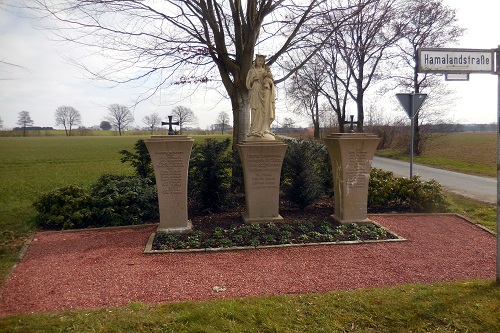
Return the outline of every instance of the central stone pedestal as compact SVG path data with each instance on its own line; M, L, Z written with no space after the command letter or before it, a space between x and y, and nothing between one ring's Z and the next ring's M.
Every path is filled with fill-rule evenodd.
M186 136L175 136L152 136L150 140L144 141L150 154L155 172L159 203L160 221L157 231L163 231L169 233L182 233L191 231L192 225L188 219L187 198L187 190L188 170L190 155L194 140Z
M246 207L246 212L242 213L245 224L255 223L282 222L283 218L279 214L279 190L281 169L284 157L287 149L287 145L279 141L246 141L238 145L240 156L242 163L244 175Z
M380 140L376 135L359 133L338 133L331 134L324 139L332 162L332 169L334 181L334 199L335 205L333 218L343 224L353 223L362 224L372 223L367 217L368 190L372 160L378 144Z

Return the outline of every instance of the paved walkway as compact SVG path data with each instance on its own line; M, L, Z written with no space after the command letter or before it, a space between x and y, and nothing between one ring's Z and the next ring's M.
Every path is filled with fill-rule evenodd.
M118 306L134 302L154 303L201 300L234 297L311 293L406 284L495 278L495 236L455 215L375 215L370 218L408 240L403 242L368 243L355 245L335 245L279 248L207 253L143 254L145 245L155 226L132 228L37 233L27 252L10 279L1 288L0 315L23 313Z

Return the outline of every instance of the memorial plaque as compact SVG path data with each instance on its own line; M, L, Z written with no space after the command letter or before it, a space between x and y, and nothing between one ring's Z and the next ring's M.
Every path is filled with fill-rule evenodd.
M279 215L279 190L281 169L287 145L278 141L250 141L242 143L238 146L243 168L245 187L246 211L242 214L245 223L257 223L280 222L284 219Z
M158 194L160 217L160 222L157 230L172 233L176 233L187 232L191 230L191 223L188 219L187 202L187 186L189 159L194 140L185 136L153 136L145 142L151 157L155 172Z
M332 163L332 170L334 181L334 195L335 205L333 218L343 224L354 223L362 224L371 223L367 216L367 208L368 190L371 168L371 162L377 146L380 139L374 135L357 133L344 133L342 134L331 134L324 140L329 152Z

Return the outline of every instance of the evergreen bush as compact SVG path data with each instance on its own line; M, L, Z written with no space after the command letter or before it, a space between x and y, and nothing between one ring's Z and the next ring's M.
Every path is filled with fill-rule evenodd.
M319 144L311 140L299 139L295 140L286 140L288 148L284 158L281 174L281 187L286 198L292 203L301 209L311 204L324 192L322 186L323 180L321 176L319 159L321 150Z
M159 216L157 193L155 187L149 180L137 177L109 175L105 175L100 177L96 183L92 185L90 192L73 185L57 189L41 196L35 201L34 206L38 213L35 218L36 224L45 229L64 229L111 226L138 224L158 220Z
M232 142L229 138L222 141L211 139L207 139L203 144L195 144L192 151L189 168L188 192L191 200L193 200L196 206L205 213L222 211L226 208L229 202L228 198L230 193L231 177L230 171L232 162L228 148Z
M387 211L420 213L429 212L446 212L447 206L441 185L435 180L425 182L421 180L419 176L415 176L410 179L402 177L395 177L392 172L389 172L378 169L372 169L370 179L368 195L368 207L371 212L389 212Z
M155 176L153 167L149 152L145 143L144 139L139 139L134 146L135 153L130 152L127 150L122 150L118 152L124 156L120 159L122 163L130 162L130 163L135 170L136 175L142 178L150 179L151 181L155 182Z
M241 159L238 150L232 150L230 154L232 160L231 185L231 189L233 193L244 193L244 180L243 169Z
M114 226L136 224L140 224L149 221L155 221L159 219L158 200L156 188L149 179L131 176L113 175L103 175L98 180L91 188L90 194L93 198L93 209L96 223L100 226Z
M42 195L32 204L38 213L35 217L35 223L39 226L45 229L67 229L84 227L92 222L92 198L84 189L73 185L59 188Z

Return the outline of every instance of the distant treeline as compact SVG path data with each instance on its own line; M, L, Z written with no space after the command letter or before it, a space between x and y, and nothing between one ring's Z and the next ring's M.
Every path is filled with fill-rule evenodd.
M14 127L13 129L14 131L19 130L54 130L53 127L44 127L32 126L30 127L25 127L27 128L21 127Z
M424 125L434 132L488 132L497 130L497 123L491 123L489 124L446 124Z

